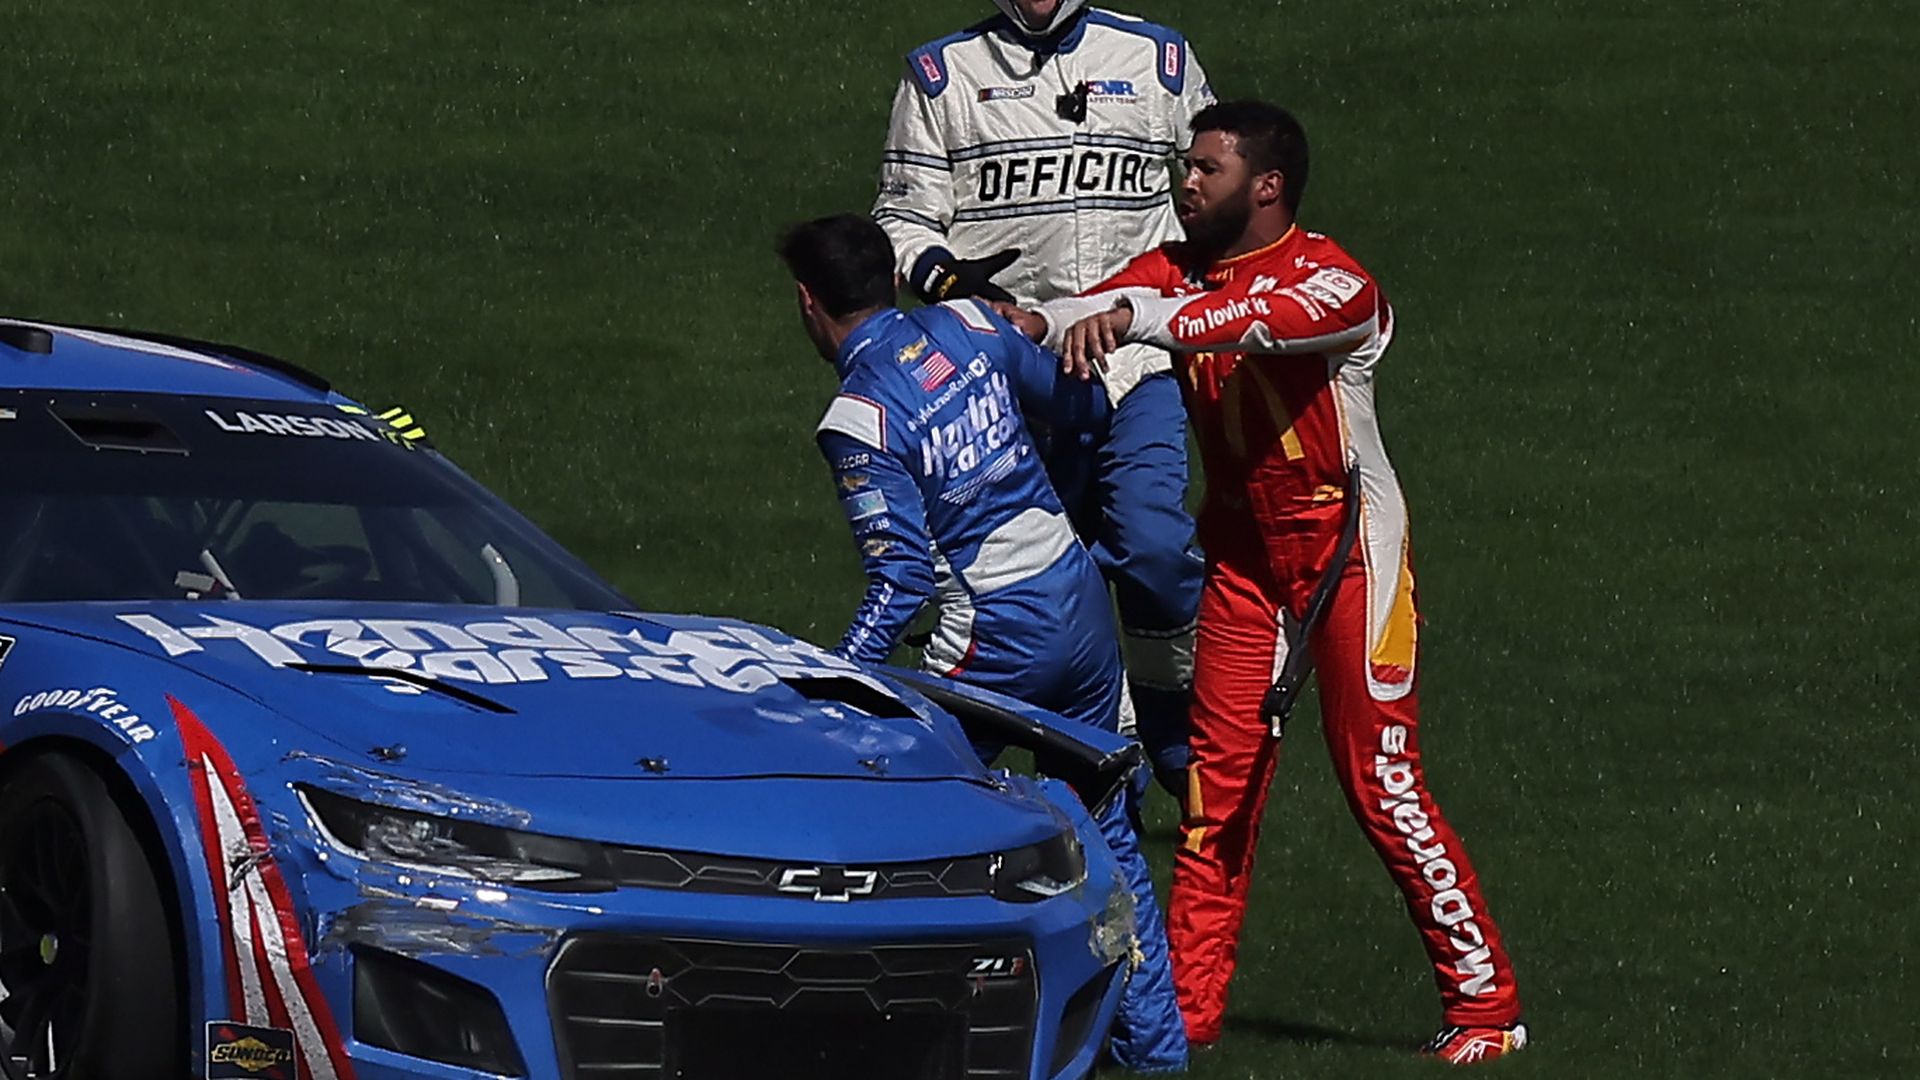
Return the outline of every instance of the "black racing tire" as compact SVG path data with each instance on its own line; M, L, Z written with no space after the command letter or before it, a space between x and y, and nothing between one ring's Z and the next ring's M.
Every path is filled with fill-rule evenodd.
M0 1076L10 1080L178 1080L186 1065L176 974L178 960L167 910L152 865L126 815L101 777L81 761L61 753L36 755L0 776L0 979L10 992L0 1003Z

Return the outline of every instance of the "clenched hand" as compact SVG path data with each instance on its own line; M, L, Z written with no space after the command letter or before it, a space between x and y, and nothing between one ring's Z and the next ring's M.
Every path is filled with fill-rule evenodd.
M916 292L923 301L930 303L972 297L993 301L1012 301L1013 297L1006 289L990 279L1006 269L1022 255L1021 248L1009 248L980 259L952 259L935 263L927 272L924 279L913 283Z

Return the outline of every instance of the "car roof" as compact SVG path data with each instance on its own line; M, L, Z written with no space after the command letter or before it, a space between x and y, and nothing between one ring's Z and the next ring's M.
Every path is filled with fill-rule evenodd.
M318 403L340 400L324 378L274 357L245 348L155 332L70 325L0 316L0 389L90 390L108 392L160 393Z

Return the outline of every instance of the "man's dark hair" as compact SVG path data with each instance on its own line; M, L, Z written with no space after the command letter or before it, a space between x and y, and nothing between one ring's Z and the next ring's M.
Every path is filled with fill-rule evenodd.
M867 216L841 214L811 220L788 229L780 239L776 249L795 279L807 287L828 314L837 319L872 308L895 306L894 253L887 234Z
M1277 171L1283 174L1283 200L1290 214L1296 212L1303 196L1308 176L1309 155L1307 137L1301 124L1290 112L1276 105L1256 100L1219 101L1195 114L1191 124L1194 134L1215 130L1236 136L1238 148L1255 173Z

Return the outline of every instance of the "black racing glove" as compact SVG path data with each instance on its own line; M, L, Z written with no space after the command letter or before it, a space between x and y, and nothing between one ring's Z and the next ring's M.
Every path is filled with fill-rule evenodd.
M1009 248L981 259L958 259L945 252L933 252L934 258L923 258L912 283L915 293L926 303L972 297L993 301L1012 302L1014 298L1009 292L991 280L994 275L1004 270L1022 255L1022 248Z

